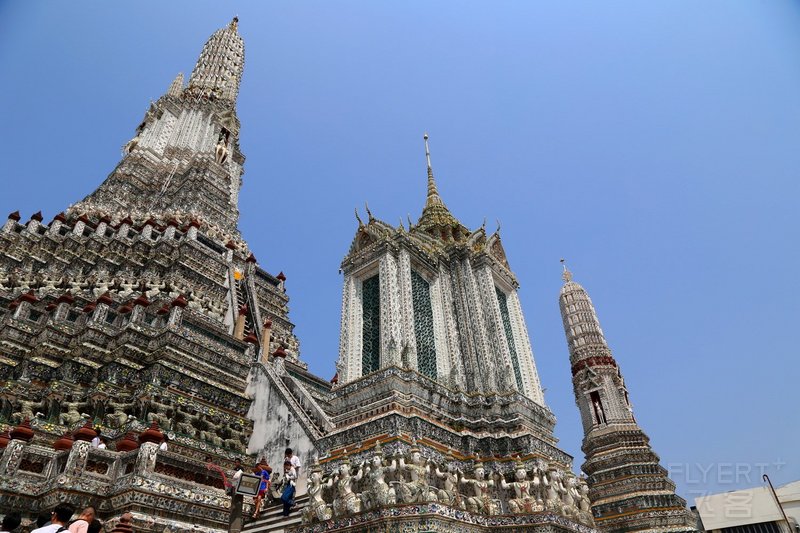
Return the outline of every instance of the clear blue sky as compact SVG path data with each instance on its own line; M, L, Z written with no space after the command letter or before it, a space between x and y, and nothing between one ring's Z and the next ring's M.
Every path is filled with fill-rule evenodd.
M521 297L548 403L558 418L557 437L580 466L582 433L572 393L567 351L557 304L562 256L594 299L603 327L628 384L637 417L675 479L683 496L760 484L757 465L765 462L776 484L800 478L798 411L798 204L800 157L800 4L786 0L763 2L698 1L530 2L215 2L0 2L0 63L3 125L0 135L0 209L30 214L43 209L46 220L92 191L118 163L121 146L132 136L151 99L159 98L178 71L189 73L206 38L238 13L247 60L238 107L246 162L240 227L263 267L285 272L303 357L317 374L332 377L338 346L341 279L336 270L357 228L352 209L367 200L374 215L393 223L420 214L426 190L422 132L430 132L433 165L444 201L468 228L500 219L508 258L521 283Z

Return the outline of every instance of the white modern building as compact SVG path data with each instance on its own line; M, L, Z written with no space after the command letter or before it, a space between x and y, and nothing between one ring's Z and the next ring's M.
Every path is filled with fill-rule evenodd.
M728 492L695 498L696 507L706 531L726 533L778 533L783 532L796 533L800 531L800 480L775 488L780 507L768 486Z

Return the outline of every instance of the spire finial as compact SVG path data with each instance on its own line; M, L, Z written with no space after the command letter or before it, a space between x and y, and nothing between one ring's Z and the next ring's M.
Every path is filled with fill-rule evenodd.
M238 26L239 18L237 14L236 16L234 16L230 24L230 28L234 30L237 30Z
M426 157L428 182L426 207L433 205L444 205L440 197L436 186L431 164L429 146L428 141L429 137L427 133L424 133L423 140L424 138Z
M430 173L432 170L431 162L430 157L430 153L428 141L429 137L427 133L428 132L425 132L423 138L424 139L426 156L427 166Z
M562 278L564 282L568 282L572 281L572 274L569 270L566 265L565 258L564 260L563 258L559 260L563 267Z

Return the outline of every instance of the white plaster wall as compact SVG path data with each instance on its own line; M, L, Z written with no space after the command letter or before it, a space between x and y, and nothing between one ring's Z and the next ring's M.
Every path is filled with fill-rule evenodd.
M247 394L254 399L247 416L254 424L253 431L247 449L247 454L257 454L256 460L264 456L275 471L282 471L282 466L285 448L291 447L305 468L301 469L301 477L297 485L298 494L305 492L308 467L316 455L315 447L275 388L264 370L256 365L248 376Z

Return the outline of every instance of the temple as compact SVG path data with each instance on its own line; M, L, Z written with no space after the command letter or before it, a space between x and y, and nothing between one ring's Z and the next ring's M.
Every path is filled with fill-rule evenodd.
M594 531L586 483L572 473L572 458L560 449L553 434L555 418L545 403L517 293L518 283L510 267L498 231L488 234L483 226L470 230L449 211L437 190L426 134L427 192L422 213L415 224L392 226L367 211L366 222L356 212L357 228L350 248L340 266L344 276L339 357L331 389L325 390L287 371L286 361L272 357L272 367L291 391L304 390L315 402L303 404L315 423L306 435L318 459L307 485L309 499L301 523L293 531L458 531ZM274 386L274 381L265 379L257 397L271 397L268 412L290 413L279 426L289 433L303 415ZM258 522L246 527L248 531L266 531Z
M575 390L584 421L587 481L573 473L572 457L560 449L553 432L556 420L545 401L518 293L519 284L506 255L499 230L469 229L445 206L434 176L427 134L424 139L426 165L418 180L423 209L416 223L392 225L367 212L365 222L356 211L355 236L341 264L343 279L340 343L335 376L329 381L309 373L288 315L287 277L263 270L238 229L238 201L245 159L240 149L236 103L244 65L244 46L236 18L208 39L186 85L180 73L147 110L116 167L94 192L45 223L41 212L25 220L15 211L0 228L0 424L8 428L0 438L0 512L23 511L30 517L61 502L95 506L102 520L133 512L135 531L237 531L228 476L235 461L281 463L288 444L305 464L297 487L303 511L279 524L262 515L244 527L252 533L289 530L296 533L388 531L594 533L597 526L607 531L687 531L684 506L633 418L619 371L604 342L588 294L569 280L560 299L573 363Z
M606 342L594 307L585 288L573 281L571 272L564 266L564 284L560 292L559 302L569 350L574 392L584 430L583 450L587 458L581 469L588 475L589 494L596 523L599 530L610 533L633 531L662 532L687 532L696 530L696 521L687 510L685 501L675 494L675 484L668 478L667 471L659 463L659 456L652 450L647 436L637 423L621 371Z
M15 211L0 228L0 424L13 429L0 440L0 509L34 511L51 508L63 498L79 506L94 502L102 518L132 510L137 530L227 529L229 500L225 493L223 475L237 457L249 463L262 444L250 440L264 415L256 413L246 386L262 355L279 351L299 373L305 369L288 315L285 276L264 271L238 231L238 199L245 156L240 151L236 100L244 62L244 48L235 19L207 40L186 87L179 74L164 95L150 105L116 168L94 192L45 224L39 212L24 221ZM93 448L89 442L99 433L109 441L107 449ZM166 435L167 451L157 450Z

